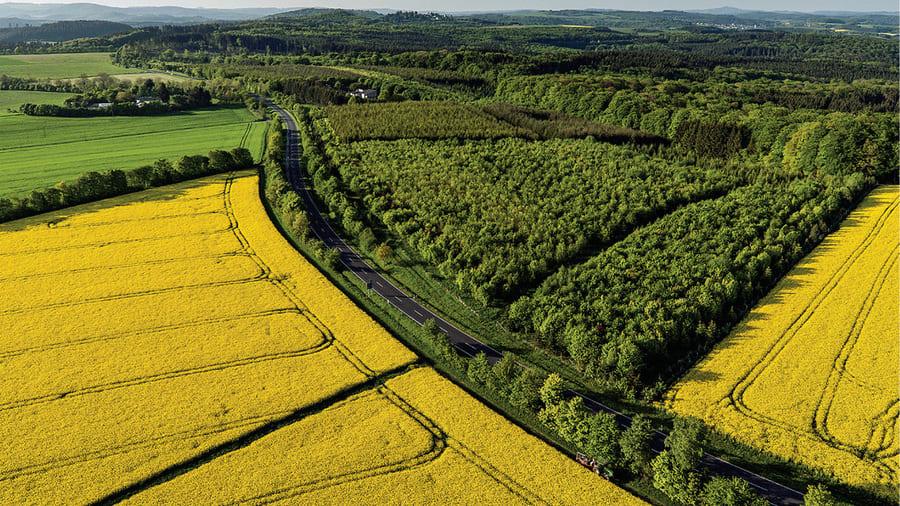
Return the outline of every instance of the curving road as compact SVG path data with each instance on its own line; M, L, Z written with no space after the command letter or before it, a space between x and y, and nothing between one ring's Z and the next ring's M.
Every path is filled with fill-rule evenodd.
M448 335L451 342L460 354L471 357L484 352L491 364L501 358L500 352L464 332L420 304L416 300L394 285L373 268L350 246L340 236L331 226L320 210L311 191L311 182L300 163L299 148L299 135L294 117L278 105L267 100L267 105L283 119L287 128L286 149L286 171L289 182L302 199L307 209L311 231L329 248L337 249L340 255L340 261L346 269L353 273L378 295L415 322L421 325L430 319L435 321L441 331ZM774 505L794 505L803 504L803 494L789 487L785 486L707 453L702 457L702 463L711 473L726 477L739 477L745 480L762 496ZM585 406L595 412L605 412L613 414L622 427L630 426L630 417L600 402L574 390L566 391L567 396L579 396L583 398ZM657 430L651 445L653 452L658 453L664 449L665 434Z

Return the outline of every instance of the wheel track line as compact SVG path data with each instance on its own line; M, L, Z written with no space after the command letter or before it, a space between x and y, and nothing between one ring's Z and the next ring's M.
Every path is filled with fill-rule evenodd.
M44 345L17 349L0 352L0 362L9 358L31 353L38 353L50 350L83 345L97 342L121 339L128 337L184 329L211 324L258 318L281 314L297 314L306 317L303 312L293 307L289 308L278 308L259 312L239 314L231 316L217 317L159 326L136 330L119 332L111 334L88 336L69 341L61 341Z
M25 275L0 278L0 283L20 281L65 275L69 274L105 270L136 268L180 262L202 260L214 260L242 256L250 257L246 253L238 251L215 254L178 257L174 257L169 259L162 259L148 260L132 263L88 266L59 271L42 272Z
M743 396L746 390L777 357L789 341L812 316L815 310L839 283L848 270L872 243L887 221L888 216L898 207L896 200L883 211L874 227L868 232L862 241L841 264L837 270L829 277L824 286L791 323L786 331L770 346L765 355L740 377L738 381L731 389L725 399L732 405L744 405Z
M241 231L231 201L231 190L234 179L234 172L226 181L226 188L224 194L224 203L228 218L231 224L230 229L242 247L243 251L247 252L265 274L264 279L281 291L284 296L300 310L305 312L323 332L327 334L338 352L361 373L367 377L375 377L376 373L372 370L343 343L334 335L332 331L311 312L303 301L281 280L273 276L271 267L257 254Z
M391 377L403 373L410 365L404 365L384 372L359 383L345 387L330 395L311 404L292 410L232 439L219 443L191 457L171 465L136 482L121 488L91 503L95 505L107 505L119 503L153 487L166 483L199 467L209 463L220 457L245 448L275 431L323 411L334 404L375 388Z
M431 444L427 449L411 458L379 466L366 470L361 470L339 475L330 476L294 486L286 487L260 495L235 501L228 504L267 504L301 496L316 491L323 490L355 481L360 481L370 478L414 470L434 462L443 454L447 447L447 436L441 428L429 417L411 405L384 384L370 393L364 394L358 397L344 402L352 402L366 395L378 395L394 406L398 408L427 432L431 434ZM329 406L328 410L337 409L342 403Z
M0 404L0 412L19 409L41 404L46 404L74 397L78 397L120 389L134 387L177 378L227 370L272 361L302 357L318 353L329 348L331 343L326 339L308 348L250 357L223 362L202 365L197 367L163 372L156 374L135 377L124 380L115 381L78 388L73 390L13 401Z
M171 214L165 214L150 216L139 218L124 218L113 221L101 221L71 224L65 219L57 221L46 222L49 228L54 231L65 232L71 231L76 232L83 229L88 229L120 225L124 223L152 223L162 219L191 218L202 217L206 215L225 215L224 211L220 210L213 210L211 211L199 211L191 213ZM220 198L217 194L216 196L205 197L201 200L214 200Z
M816 295L782 335L769 349L766 355L752 367L732 389L730 394L720 401L720 405L732 407L745 416L765 425L775 426L799 438L821 443L835 450L844 452L860 458L857 452L840 448L828 441L824 441L816 435L804 431L793 425L757 412L745 405L743 401L743 394L785 348L790 340L787 334L795 335L811 317L815 310L838 284L849 269L871 244L883 228L888 218L898 206L899 199L895 199L882 212L873 228L866 235L860 244L832 275L824 286L828 289L820 291ZM860 459L871 463L882 478L890 479L890 473L879 462ZM741 381L746 380L754 370L758 371L755 377L742 383ZM736 399L734 393L739 387L743 387Z
M483 458L461 441L452 437L449 441L450 448L454 450L465 460L477 468L494 481L527 504L550 504L537 494L508 475Z
M233 280L208 282L175 286L163 288L81 299L76 301L69 301L0 311L0 316L34 312L35 311L53 309L68 308L101 302L107 302L125 300L182 291L188 291L203 288L212 288L228 286L242 285L266 280L265 273L260 272L251 277L241 278Z
M220 230L193 232L165 235L160 234L149 237L145 237L128 239L107 241L96 243L89 243L69 245L42 249L11 251L4 251L0 250L0 257L16 257L25 254L35 254L65 251L79 249L93 249L100 248L112 245L131 244L161 240L172 239L189 239L193 237L210 237L221 234L227 234L230 230L228 227Z
M842 345L830 371L825 387L820 394L815 410L812 426L813 431L821 438L861 451L866 452L865 445L860 447L842 441L830 431L828 425L829 417L849 359L871 314L872 309L881 294L894 267L897 263L898 258L896 254L891 254L882 265L874 283L863 304L863 308L855 320Z
M120 455L147 448L153 448L165 444L171 444L221 433L229 430L261 424L266 422L277 416L282 416L291 410L279 410L272 412L240 419L215 425L203 425L187 430L178 431L160 436L155 436L144 440L113 446L76 455L52 459L41 463L24 466L10 470L0 475L0 482L12 480L26 476L45 473L52 470Z

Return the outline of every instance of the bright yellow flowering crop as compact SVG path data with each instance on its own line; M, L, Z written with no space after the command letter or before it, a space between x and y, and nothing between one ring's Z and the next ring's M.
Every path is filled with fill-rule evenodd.
M545 501L554 503L634 501L629 495L603 481L493 413L429 369L404 370L416 357L357 307L284 241L270 222L259 198L257 177L246 175L208 178L0 225L0 441L0 503L67 504L129 498L137 503L228 503L240 500L282 499L329 503L364 502L430 502L438 497L455 502L472 499Z
M898 483L900 443L895 436L898 429L898 380L900 373L898 286L898 246L900 239L898 186L883 186L872 192L839 228L807 257L750 313L740 326L670 392L670 407L679 413L701 417L746 442L783 456L827 471L847 483L884 491L894 489Z
M196 503L211 500L217 503L301 502L309 504L518 504L643 504L611 484L596 477L550 447L507 422L430 369L418 368L389 380L384 386L351 398L275 432L193 471L131 498L134 504ZM220 489L208 490L206 483L221 483Z

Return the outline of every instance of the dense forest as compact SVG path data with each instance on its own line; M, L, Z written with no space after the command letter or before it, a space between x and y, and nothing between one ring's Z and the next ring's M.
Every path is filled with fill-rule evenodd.
M535 337L537 344L572 358L585 374L627 392L654 395L723 336L770 286L832 229L846 210L879 178L888 177L896 164L896 119L884 113L772 112L769 129L758 109L749 124L684 116L659 131L673 136L674 144L616 146L595 137L547 139L483 125L471 106L418 103L398 107L354 106L366 114L352 114L354 107L333 107L315 121L329 162L311 165L317 191L347 229L361 234L367 224L405 242L457 288L485 305L508 304L508 326ZM601 113L598 118L626 124L620 116ZM464 126L466 121L483 133L472 137ZM434 110L451 121L434 123ZM521 112L510 105L498 109Z
M76 39L102 37L120 33L132 32L132 27L125 24L106 21L60 21L34 26L25 26L0 29L0 48L4 45L12 45L25 42L37 41L42 42L61 42Z

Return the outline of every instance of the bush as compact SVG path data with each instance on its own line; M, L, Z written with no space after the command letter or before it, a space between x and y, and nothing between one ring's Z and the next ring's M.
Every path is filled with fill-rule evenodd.
M338 271L342 270L343 266L341 262L340 255L339 251L335 249L326 247L325 248L323 244L323 249L320 258L327 267L333 270Z
M252 154L247 148L241 147L233 148L230 153L233 159L234 163L236 167L249 167L253 166L255 162L253 158Z
M653 430L650 420L646 416L638 414L633 417L630 425L622 434L620 441L620 445L622 456L622 465L636 475L643 475L647 473L652 456L651 447L651 443L653 435Z
M232 154L226 151L220 150L213 150L208 153L210 169L215 172L224 172L234 170L237 166Z
M715 476L704 485L703 490L701 504L704 506L766 506L769 502L757 495L751 488L748 482L737 477L727 478Z

